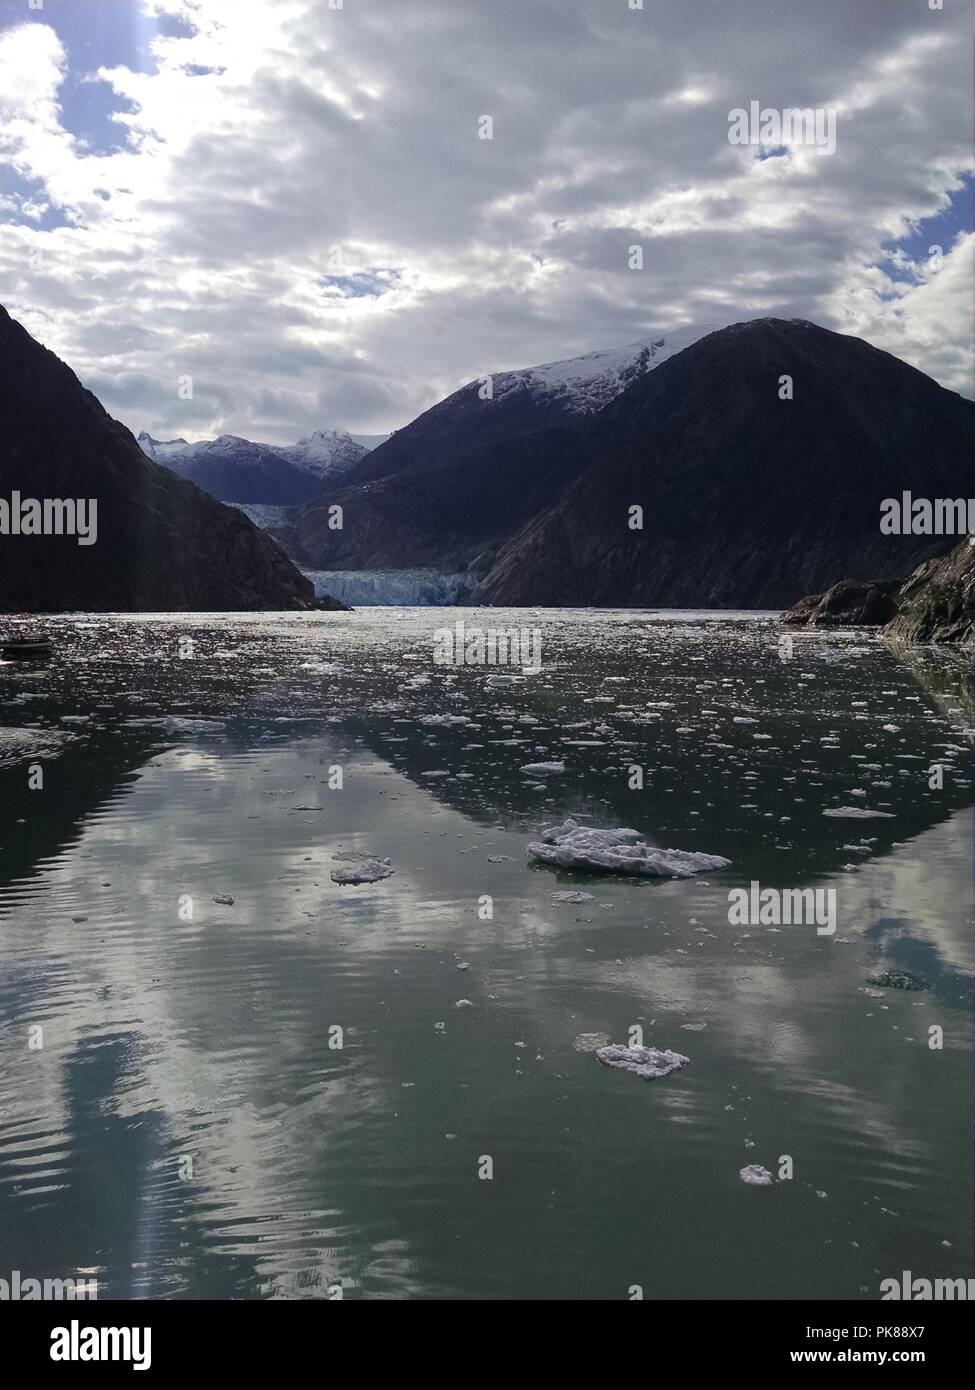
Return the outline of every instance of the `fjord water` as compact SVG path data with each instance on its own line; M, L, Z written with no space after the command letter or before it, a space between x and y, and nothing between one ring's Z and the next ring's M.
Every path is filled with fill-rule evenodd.
M970 1277L972 788L963 665L929 650L901 659L870 634L794 633L791 651L768 615L373 608L352 614L75 617L41 620L58 645L51 663L0 665L0 1277L95 1275L107 1297L343 1297L579 1299L674 1298L878 1298L883 1277ZM689 880L636 881L528 866L524 849L541 829L570 815L595 826L632 826L659 845L728 856L733 867ZM434 665L434 630L455 623L539 628L544 658L539 675ZM728 924L729 889L763 886L835 888L838 928ZM690 1065L655 1082L603 1067L577 1038L596 1032L624 1044L638 1024L647 1044L684 1053ZM336 854L388 855L396 873L373 885L335 885ZM788 1154L794 1175L764 1188L744 1184L738 1170L758 1162L777 1174ZM876 989L867 978L880 970L910 970L927 990ZM827 818L823 810L853 805L886 812L877 819ZM526 775L525 764L564 760L562 775ZM41 763L44 788L28 790L28 769ZM575 888L593 896L576 904L552 898Z

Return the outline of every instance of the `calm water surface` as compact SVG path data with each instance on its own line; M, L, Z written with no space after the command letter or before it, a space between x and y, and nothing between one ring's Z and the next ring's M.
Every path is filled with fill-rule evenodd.
M970 1277L972 1004L970 710L953 659L920 652L904 663L869 634L795 633L790 656L769 616L374 608L347 615L104 617L41 620L58 640L52 662L0 667L0 1276L97 1274L101 1297L326 1297L341 1284L344 1298L625 1299L636 1284L647 1298L877 1298L882 1277ZM632 825L657 844L726 855L733 868L690 881L629 881L529 867L524 847L540 828L570 815L600 826ZM461 617L469 624L535 626L543 635L542 673L501 684L485 669L434 666L433 631ZM836 889L838 929L728 925L728 890L750 884ZM590 1032L624 1043L638 1024L647 1043L687 1054L690 1065L655 1083L604 1068L575 1041ZM329 874L350 850L389 856L396 874L374 886L338 887ZM789 1154L795 1176L765 1189L743 1184L738 1170L757 1162L776 1172ZM866 977L893 968L923 977L926 991L874 990ZM884 819L833 819L822 810L852 804L885 811ZM525 775L525 763L565 761L562 776ZM567 888L594 895L579 904L552 901ZM29 767L41 765L44 788L28 790Z

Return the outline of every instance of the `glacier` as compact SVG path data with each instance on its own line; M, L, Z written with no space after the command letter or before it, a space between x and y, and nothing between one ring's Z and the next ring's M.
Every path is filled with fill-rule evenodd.
M303 573L314 583L316 595L323 596L327 594L351 606L448 606L465 604L469 595L469 580L466 574L420 569L377 571L327 571L303 569Z

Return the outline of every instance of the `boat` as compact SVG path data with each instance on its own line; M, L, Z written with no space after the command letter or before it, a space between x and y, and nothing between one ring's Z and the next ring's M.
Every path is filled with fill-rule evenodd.
M6 658L13 659L41 658L51 655L53 651L53 643L50 638L40 635L33 635L25 637L0 640L0 655Z

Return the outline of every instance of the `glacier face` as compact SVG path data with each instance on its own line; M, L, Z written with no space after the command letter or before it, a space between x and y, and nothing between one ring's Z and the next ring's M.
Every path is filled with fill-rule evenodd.
M304 569L303 573L312 581L318 596L329 595L352 606L447 606L465 603L469 590L469 580L465 574L422 569L378 571L325 571Z

